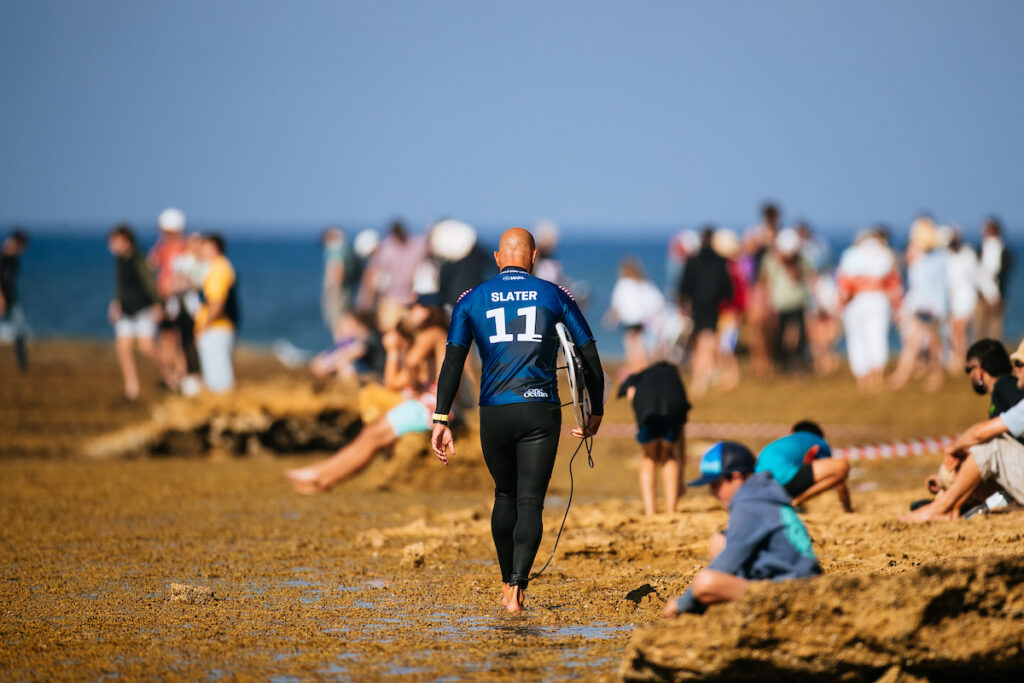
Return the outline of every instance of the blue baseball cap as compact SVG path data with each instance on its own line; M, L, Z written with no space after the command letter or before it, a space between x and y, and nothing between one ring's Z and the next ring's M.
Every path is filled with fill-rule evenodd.
M755 470L755 458L751 451L740 443L728 441L723 441L714 444L701 458L700 467L701 476L687 484L687 486L705 486L729 473L736 472L749 473Z

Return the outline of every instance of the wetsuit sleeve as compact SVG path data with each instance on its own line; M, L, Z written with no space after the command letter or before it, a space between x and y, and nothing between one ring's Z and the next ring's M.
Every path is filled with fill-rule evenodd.
M471 292L466 292L460 297L453 310L450 323L447 341L450 353L451 346L458 346L468 350L472 343L472 331L469 322L469 305L468 296ZM458 368L461 374L462 365Z
M563 320L576 346L581 348L595 341L593 333L574 299L568 291L561 287L556 285L556 290L561 304Z
M446 415L450 412L456 394L460 384L464 366L468 353L468 348L449 343L446 348L446 352L439 375L437 386L437 399L435 411L439 414Z
M591 402L593 415L604 415L604 374L596 346L596 342L592 341L580 349L581 360L583 367L586 386Z

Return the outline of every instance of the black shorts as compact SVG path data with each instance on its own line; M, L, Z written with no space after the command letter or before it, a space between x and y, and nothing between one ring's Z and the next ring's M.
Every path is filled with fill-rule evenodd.
M783 486L791 498L795 498L803 493L814 484L814 478L813 469L810 464L806 464L801 467L790 481Z
M638 427L636 439L641 445L659 439L668 442L676 442L679 438L682 431L683 423L683 418L661 415L650 415L645 417Z

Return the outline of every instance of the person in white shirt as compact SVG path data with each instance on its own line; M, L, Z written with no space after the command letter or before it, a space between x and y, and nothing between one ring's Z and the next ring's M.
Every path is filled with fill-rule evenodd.
M988 217L982 224L982 238L979 262L980 276L999 291L999 299L993 303L987 300L982 300L977 307L975 325L975 335L980 338L1002 338L1005 301L1012 262L1011 254L1004 243L1000 221L994 217Z
M647 351L644 337L645 333L656 332L664 316L666 307L664 295L646 276L640 264L633 259L627 258L620 263L619 277L612 291L610 306L604 317L605 324L610 326L619 323L624 329L624 343L626 362L625 370L636 372L648 365Z
M855 243L842 253L836 276L836 283L840 300L850 368L861 391L877 392L883 388L884 373L889 354L889 331L893 313L898 308L901 292L901 285L896 257L877 230L869 229L859 234Z
M947 367L950 374L959 374L959 359L963 358L967 349L968 327L975 314L979 301L979 292L987 303L994 305L999 304L999 293L994 280L984 275L979 266L978 260L973 249L964 243L959 230L955 229L949 242L946 266L950 320L950 353Z

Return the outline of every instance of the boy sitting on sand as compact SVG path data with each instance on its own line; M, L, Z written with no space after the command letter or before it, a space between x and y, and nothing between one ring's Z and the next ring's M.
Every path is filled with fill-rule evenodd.
M640 489L646 515L650 516L656 514L656 468L661 465L666 512L673 513L681 489L681 477L685 461L684 427L690 407L683 384L675 366L663 361L654 363L645 369L628 377L621 385L618 394L620 398L624 396L632 403L638 428L636 438L642 449L642 459L639 472Z
M776 580L810 577L822 571L813 551L811 539L790 502L790 496L767 472L755 473L754 455L743 445L733 442L719 442L703 455L700 466L701 477L691 482L689 486L711 485L711 492L730 513L727 532L714 534L710 541L711 564L695 575L688 590L682 596L667 601L664 612L667 619L682 613L702 613L712 604L733 601L743 596L752 580Z
M825 441L822 428L816 423L811 421L801 421L794 425L790 434L766 445L757 457L755 472L770 472L774 478L792 498L792 504L796 506L831 488L835 488L844 511L853 512L849 492L845 482L850 470L848 461L833 459L829 444Z

